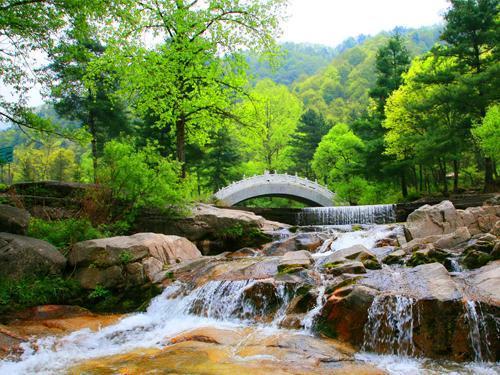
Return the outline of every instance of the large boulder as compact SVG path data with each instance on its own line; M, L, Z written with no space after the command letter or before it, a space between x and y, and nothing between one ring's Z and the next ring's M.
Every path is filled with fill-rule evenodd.
M472 286L476 298L482 301L489 301L490 303L500 307L500 260L497 260L474 271L468 279L468 284Z
M284 224L269 221L251 212L239 210L218 208L207 204L199 204L192 209L191 216L179 219L173 219L160 212L155 212L151 210L141 212L138 216L135 225L135 230L139 232L148 231L170 235L176 235L184 237L194 242L205 255L213 255L228 251L234 251L244 247L256 247L271 241L271 237L268 232L288 226Z
M22 235L26 235L30 219L30 214L26 210L11 206L2 204L0 204L0 232L5 232Z
M72 247L69 256L69 264L76 268L75 277L85 289L94 289L98 284L110 288L121 288L133 285L139 285L149 282L160 282L165 275L163 270L165 266L195 259L200 258L201 254L195 245L185 238L153 233L139 233L131 236L123 236L85 241L77 243Z
M459 227L463 226L463 220L455 208L452 202L447 200L435 205L425 205L419 208L410 214L407 219L406 228L410 238L408 239L413 239L425 237L433 235L440 235L450 233L454 231Z
M54 246L44 241L24 236L7 233L0 233L0 276L16 279L20 279L28 277L50 275L61 275L66 265L66 259Z

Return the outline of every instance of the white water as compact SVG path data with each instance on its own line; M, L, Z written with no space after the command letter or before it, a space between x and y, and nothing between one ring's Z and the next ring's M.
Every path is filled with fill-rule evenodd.
M332 225L355 224L379 224L392 223L396 221L395 205L367 205L363 206L341 206L304 208L298 215L298 221L300 225Z
M336 251L356 245L363 245L368 249L372 249L378 240L386 238L399 228L393 226L383 225L371 225L355 231L336 230L334 226L329 228L330 234L336 238L326 240L315 255L318 257L329 255Z
M387 296L376 296L373 301L368 313L368 320L364 329L364 337L363 350L367 351L384 352L401 356L410 356L415 354L415 348L413 342L413 306L415 302L413 298L395 295L389 295Z
M474 352L476 362L483 362L487 361L493 357L490 351L491 344L488 329L486 325L486 320L482 312L480 304L469 300L465 302L466 316L469 326L469 339Z
M305 331L310 332L308 333L313 333L313 329L316 318L321 311L326 301L327 296L325 295L326 289L326 285L323 274L320 274L321 282L320 286L318 288L318 295L317 295L315 307L308 312L305 316L302 321L302 325Z
M32 344L22 344L24 351L19 361L0 361L0 374L12 375L23 374L55 374L76 363L88 359L128 352L140 348L159 348L167 344L169 339L182 332L196 328L211 326L233 329L247 326L248 322L237 319L257 312L251 309L242 296L245 290L255 282L246 280L233 282L223 281L210 282L186 295L182 294L182 286L176 283L166 288L162 294L154 299L145 313L134 314L124 318L114 325L106 327L96 332L86 329L75 332L61 338L51 337L40 339ZM286 290L277 286L277 299L283 298L285 309L288 303ZM258 330L263 334L275 332L277 324L271 324L266 327L261 325ZM276 320L284 317L284 309L281 305L275 315ZM201 316L191 315L195 309Z

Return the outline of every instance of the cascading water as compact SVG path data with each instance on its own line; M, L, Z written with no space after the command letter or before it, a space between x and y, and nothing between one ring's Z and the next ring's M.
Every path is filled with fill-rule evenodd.
M301 225L332 225L355 224L381 224L392 223L396 221L395 205L367 205L363 206L341 206L304 208L298 215L297 222Z
M376 296L368 312L368 320L364 329L364 337L363 350L368 351L373 351L381 353L394 354L401 356L410 356L415 354L415 348L413 342L413 332L414 320L413 313L414 299L407 297L396 295Z
M486 323L486 319L482 312L480 303L468 300L465 303L466 318L469 325L469 337L471 345L473 349L476 362L485 362L493 358L493 356L490 349L491 345L488 328Z
M284 316L291 294L283 284L273 285L274 291L269 295L250 301L245 294L259 282L254 280L244 280L240 281L212 281L186 294L184 285L175 283L165 289L162 294L154 299L146 312L132 315L124 318L116 324L94 332L86 329L72 333L62 338L51 337L39 339L35 342L21 345L24 352L19 361L0 361L0 374L54 374L79 361L127 352L139 348L159 348L168 343L168 339L184 331L200 327L215 326L222 328L246 327L251 320L264 312L274 311L274 320L266 326L276 328Z
M314 324L316 319L324 305L326 301L326 285L324 275L320 274L321 282L319 287L315 305L315 307L308 312L305 316L302 321L302 325L305 330L310 333L313 333Z

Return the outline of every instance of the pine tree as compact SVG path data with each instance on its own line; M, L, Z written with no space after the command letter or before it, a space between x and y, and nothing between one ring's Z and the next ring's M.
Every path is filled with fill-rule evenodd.
M314 153L324 135L328 133L329 127L326 121L322 115L313 110L309 109L303 114L297 127L297 131L292 137L291 145L293 149L292 158L294 162L293 171L310 178L315 177L311 165Z

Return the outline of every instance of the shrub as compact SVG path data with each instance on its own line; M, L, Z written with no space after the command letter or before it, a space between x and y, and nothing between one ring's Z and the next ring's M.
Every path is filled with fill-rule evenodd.
M36 218L32 218L28 230L28 236L40 239L49 242L61 250L65 250L72 246L74 243L87 240L106 237L110 235L109 231L93 227L89 220L83 219L72 219L48 221Z
M0 314L9 311L45 304L64 304L71 300L80 296L81 292L81 288L77 281L60 277L47 276L40 278L27 278L19 280L5 279L0 279Z

